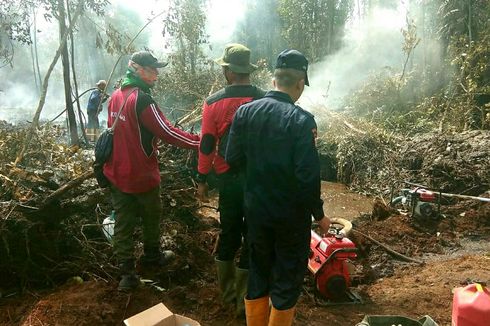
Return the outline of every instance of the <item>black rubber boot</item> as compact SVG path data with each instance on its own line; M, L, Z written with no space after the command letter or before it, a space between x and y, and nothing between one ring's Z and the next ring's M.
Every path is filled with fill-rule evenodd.
M134 260L127 260L120 263L119 266L121 279L118 286L118 290L121 291L127 292L131 291L135 289L139 286L140 282L139 278L135 272Z

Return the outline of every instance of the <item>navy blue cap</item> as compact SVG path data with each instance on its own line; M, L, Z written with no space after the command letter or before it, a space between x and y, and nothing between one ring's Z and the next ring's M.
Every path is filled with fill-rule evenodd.
M131 57L131 61L132 61L144 67L161 68L167 66L168 63L164 62L159 62L158 59L153 56L150 52L146 51L141 51L134 53Z
M305 85L309 86L309 82L307 73L308 67L308 61L304 55L300 52L296 50L292 49L286 49L280 53L277 59L275 68L287 68L299 70L305 72Z

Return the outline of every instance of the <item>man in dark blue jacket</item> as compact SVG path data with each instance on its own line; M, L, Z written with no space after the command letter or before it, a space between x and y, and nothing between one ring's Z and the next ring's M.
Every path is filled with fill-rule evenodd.
M102 109L101 104L105 102L108 99L109 95L104 93L104 88L105 90L107 84L105 80L99 80L96 84L97 88L91 92L87 105L87 115L88 119L86 131L87 136L90 141L94 141L98 138L100 127L98 116Z
M313 115L294 104L302 94L305 85L309 85L307 74L308 60L297 50L285 50L278 55L274 75L274 91L267 92L264 98L241 106L235 115L230 132L226 155L226 160L232 168L243 168L245 172L245 213L248 225L248 236L250 256L248 291L245 301L247 326L277 325L286 326L292 324L296 303L299 297L304 275L307 270L312 215L325 233L329 229L330 221L323 213L320 186L320 166L315 141L317 127ZM269 314L269 297L273 303Z

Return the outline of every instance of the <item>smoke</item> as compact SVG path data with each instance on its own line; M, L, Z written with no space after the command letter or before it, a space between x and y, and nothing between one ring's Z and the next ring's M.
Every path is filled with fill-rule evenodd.
M238 23L242 20L246 12L246 2L238 0L213 0L208 3L207 10L207 24L206 29L209 36L209 41L213 46L209 54L213 57L221 55L225 44L235 42L237 41L231 39Z
M1 77L4 81L0 88L0 120L4 120L15 124L19 122L31 121L33 117L39 102L39 95L33 79L32 72L27 73L22 71L18 72L14 69L3 67L1 73ZM46 97L46 101L41 114L41 119L48 119L54 117L64 109L64 89L62 83L58 80L51 80ZM26 64L29 63L28 59L24 59Z
M4 120L15 124L20 122L31 121L38 106L40 98L40 84L36 83L33 71L32 53L29 45L22 45L14 42L14 60L11 66L0 68L0 77L2 81L0 85L0 120ZM116 61L117 55L108 55L103 48L97 46L97 31L102 31L97 26L103 26L104 21L93 17L81 17L75 33L75 62L79 94L90 88L95 87L95 83L101 79L107 79ZM37 43L39 66L41 73L41 81L45 76L46 72L54 57L56 50L59 46L58 23L54 20L48 23L43 17L43 12L39 10L37 18ZM40 120L51 120L65 109L65 99L61 57L57 63L50 76L45 102L40 116ZM137 24L140 29L144 22L130 16L132 12L125 12L116 7L108 9L107 15L104 19L118 27L118 21L112 18L115 12L120 20L126 19L126 25ZM127 61L122 60L109 86L108 91L110 93L115 80L121 76ZM80 97L80 108L84 113L90 92ZM59 117L56 121L62 123L66 118L66 114ZM140 36L143 40L145 35ZM72 83L72 88L76 86ZM77 110L76 103L74 109Z
M343 41L344 46L336 53L327 57L323 61L310 66L309 73L310 87L306 87L305 91L300 101L303 106L310 107L321 105L335 110L342 106L342 99L351 91L360 87L370 74L388 68L401 71L405 55L402 50L403 37L400 31L405 24L406 11L401 7L395 10L378 8L374 10L370 16L364 20L351 21Z

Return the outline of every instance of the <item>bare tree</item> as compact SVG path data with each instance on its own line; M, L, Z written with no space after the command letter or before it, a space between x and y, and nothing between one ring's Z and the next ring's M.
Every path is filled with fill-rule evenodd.
M36 132L39 125L39 120L43 107L45 103L46 97L49 81L50 76L58 60L61 55L63 48L66 44L69 33L74 27L75 24L79 17L82 12L84 5L84 1L79 1L76 8L72 21L70 25L66 30L61 39L60 44L50 65L47 71L42 84L41 94L36 111L33 118L32 123L27 136L24 141L21 151L19 152L13 165L14 168L21 162L26 152L29 147L33 137Z

